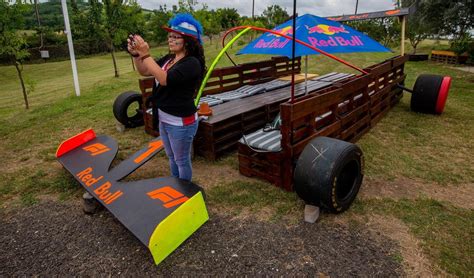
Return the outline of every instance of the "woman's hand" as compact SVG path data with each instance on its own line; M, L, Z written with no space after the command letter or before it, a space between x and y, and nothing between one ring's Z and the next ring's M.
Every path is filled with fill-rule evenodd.
M139 54L136 50L135 48L136 44L133 39L129 38L127 40L127 49L130 54L135 57L138 57L139 55Z
M149 47L148 43L144 41L142 37L138 35L134 35L134 39L133 41L135 42L134 51L141 57L142 57L149 54Z

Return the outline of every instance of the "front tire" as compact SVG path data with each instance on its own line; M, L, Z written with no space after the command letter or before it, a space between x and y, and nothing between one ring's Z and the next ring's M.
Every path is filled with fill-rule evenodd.
M299 197L304 200L307 204L315 205L334 213L340 213L348 209L356 197L361 185L363 178L363 153L357 145L336 139L325 137L317 137L309 142L301 154L298 160L295 171L294 180L294 188Z

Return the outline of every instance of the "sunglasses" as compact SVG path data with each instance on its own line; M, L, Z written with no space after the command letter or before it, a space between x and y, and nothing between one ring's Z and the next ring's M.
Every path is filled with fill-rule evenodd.
M183 38L182 36L171 35L168 35L168 39L176 40L180 39L184 39Z

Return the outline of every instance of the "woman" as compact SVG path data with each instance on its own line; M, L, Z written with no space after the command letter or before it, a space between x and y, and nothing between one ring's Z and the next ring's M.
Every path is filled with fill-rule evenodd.
M198 119L193 97L196 90L200 84L205 71L205 61L201 38L202 34L202 25L189 14L178 14L169 21L169 27L163 27L168 33L168 46L171 53L159 59L155 60L150 57L148 44L138 34L128 39L128 50L134 57L134 61L138 70L143 76L155 76L154 93L158 109L159 123L159 131L162 138L169 161L172 176L189 181L192 177L191 158L191 146L198 127Z

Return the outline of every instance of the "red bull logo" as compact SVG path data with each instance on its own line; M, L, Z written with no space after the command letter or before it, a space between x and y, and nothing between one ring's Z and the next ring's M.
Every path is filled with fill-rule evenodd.
M293 33L293 31L292 26L288 26L283 28L275 30L274 31L276 32L283 35L292 35ZM267 33L267 36L271 36L280 37L279 35L273 33L269 33L268 35Z
M349 33L342 25L339 27L335 26L331 26L324 24L319 24L317 25L312 27L308 26L305 25L305 26L308 30L308 32L309 34L316 33L328 35L333 35L339 33Z

